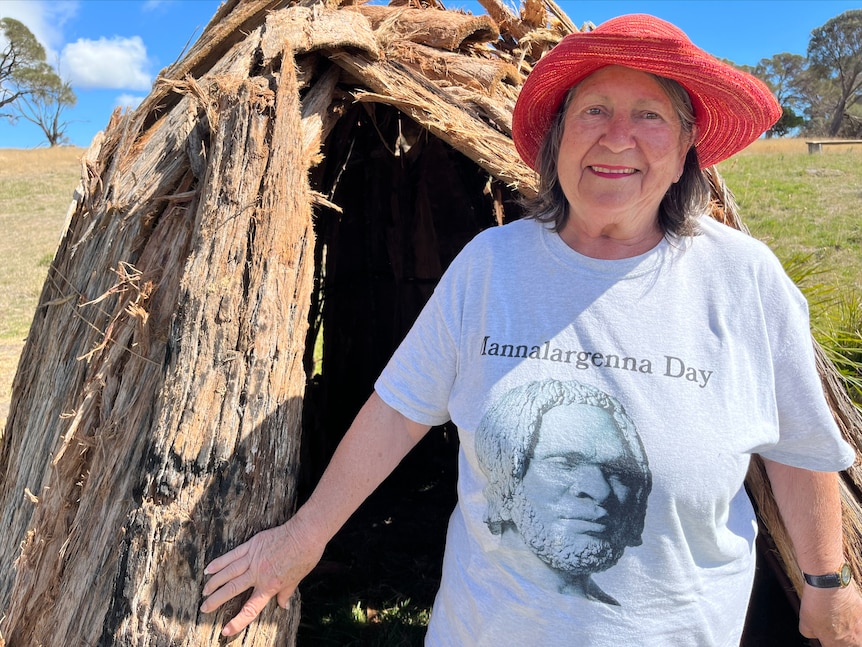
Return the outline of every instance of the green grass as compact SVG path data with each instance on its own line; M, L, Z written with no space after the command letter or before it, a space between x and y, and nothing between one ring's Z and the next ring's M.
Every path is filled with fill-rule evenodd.
M862 170L862 147L848 150L833 150L812 156L803 150L766 153L746 152L726 161L719 168L727 184L735 195L745 222L754 236L766 242L784 262L803 256L809 257L825 270L822 281L849 293L862 292Z

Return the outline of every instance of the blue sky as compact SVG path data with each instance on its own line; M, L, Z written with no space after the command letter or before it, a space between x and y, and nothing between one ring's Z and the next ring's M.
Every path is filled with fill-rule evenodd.
M220 5L219 0L0 0L0 17L14 17L28 26L48 51L49 61L60 69L61 75L72 83L79 105L63 114L70 123L67 133L73 145L88 146L94 135L105 127L116 105L135 105L146 96L157 73L182 56L183 50L195 40ZM597 25L614 16L629 13L650 13L674 23L684 30L693 42L716 56L749 66L783 51L805 55L811 30L849 9L859 9L860 0L651 0L631 1L607 0L564 0L559 3L577 26L589 20ZM29 148L45 145L40 130L21 120L15 126L0 118L0 148ZM447 8L463 8L476 14L485 12L477 2L462 0L442 0Z

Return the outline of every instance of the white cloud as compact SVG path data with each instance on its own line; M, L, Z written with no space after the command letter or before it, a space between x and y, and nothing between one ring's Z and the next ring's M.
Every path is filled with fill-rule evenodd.
M115 100L115 107L129 108L134 109L147 97L145 96L138 96L124 93L118 96Z
M103 37L96 40L80 39L63 47L61 58L61 68L74 87L140 90L150 90L152 78L147 70L149 62L145 45L139 35L130 38L120 37L107 38Z

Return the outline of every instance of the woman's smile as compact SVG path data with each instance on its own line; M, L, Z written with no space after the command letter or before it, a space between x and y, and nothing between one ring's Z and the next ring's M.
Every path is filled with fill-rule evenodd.
M618 167L593 165L588 167L594 173L602 177L606 177L612 179L617 179L635 174L638 170L628 167Z

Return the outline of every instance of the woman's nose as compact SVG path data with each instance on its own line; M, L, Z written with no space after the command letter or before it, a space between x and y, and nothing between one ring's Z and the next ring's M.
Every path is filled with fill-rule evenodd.
M607 123L607 129L600 141L605 147L614 152L620 152L628 149L634 147L633 126L629 117L615 115Z

